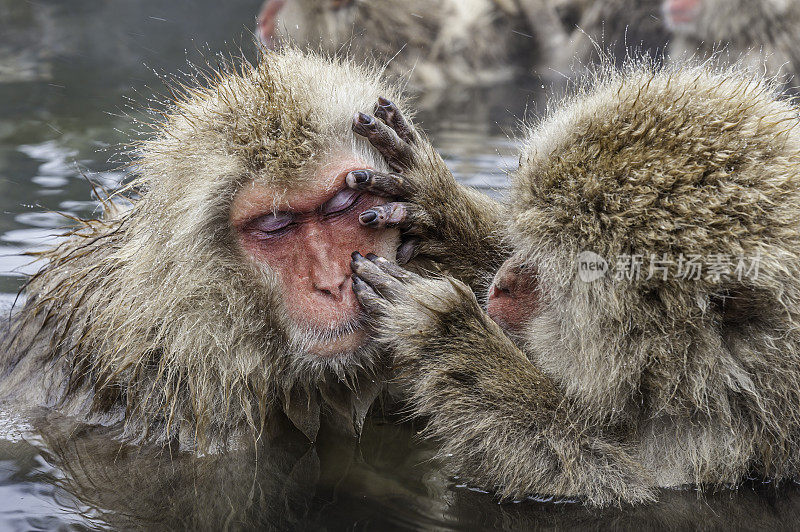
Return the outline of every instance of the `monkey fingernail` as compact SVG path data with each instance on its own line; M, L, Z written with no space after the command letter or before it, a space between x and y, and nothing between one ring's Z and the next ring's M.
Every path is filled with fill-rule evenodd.
M376 106L375 110L374 111L374 115L378 118L382 119L386 123L389 119L389 115L386 108L381 106Z
M368 136L376 130L377 123L372 116L360 112L355 115L352 128L354 132L362 136Z
M351 257L354 261L363 258L363 257L358 251L354 251L353 253L352 251Z
M351 171L346 178L348 185L355 186L353 185L362 184L368 182L371 176L371 172L368 170L357 170L355 171Z
M364 113L359 112L357 118L359 123L364 124L362 125L368 126L373 124L374 120L371 116Z
M372 253L368 253L366 256L366 258L372 261L373 261L379 258L378 256Z
M393 107L394 105L391 101L383 97L378 97L378 102L381 107Z
M369 210L364 212L359 216L359 220L362 224L366 225L374 223L378 219L378 215L374 210Z

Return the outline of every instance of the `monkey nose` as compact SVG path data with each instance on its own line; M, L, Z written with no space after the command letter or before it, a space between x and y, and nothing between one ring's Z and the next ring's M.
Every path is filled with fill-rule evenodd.
M488 298L491 300L503 297L514 297L514 292L518 284L518 274L516 268L508 265L504 264L497 273L490 287Z
M348 271L347 274L331 275L331 272L325 272L324 274L314 276L312 283L313 288L316 293L324 297L337 303L343 303L351 291L352 277Z

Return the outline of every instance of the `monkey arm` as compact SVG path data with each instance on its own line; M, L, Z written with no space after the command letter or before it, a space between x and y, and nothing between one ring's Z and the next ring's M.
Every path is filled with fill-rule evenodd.
M466 481L495 490L503 497L523 497L535 494L582 498L595 505L652 500L644 468L629 454L624 427L590 426L581 421L582 404L569 398L514 345L480 308L472 291L454 278L425 279L379 257L354 255L354 292L373 322L377 339L394 351L399 383L407 390L413 414L429 418L425 434L441 442L440 455L453 464Z
M479 293L485 293L493 273L508 255L500 237L504 210L500 204L478 191L459 184L435 149L405 119L393 103L380 98L374 117L359 113L354 122L353 131L366 137L396 172L386 173L368 169L351 172L347 179L349 187L394 199L388 203L361 213L360 223L372 228L399 227L405 239L398 250L398 262L403 264L415 259L411 265L421 269L439 270L455 277Z

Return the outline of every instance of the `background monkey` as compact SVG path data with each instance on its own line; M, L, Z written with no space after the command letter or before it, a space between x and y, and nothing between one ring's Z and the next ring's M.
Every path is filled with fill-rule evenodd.
M493 85L517 74L527 73L560 80L571 74L576 62L584 67L600 59L597 55L597 46L621 60L632 47L656 51L666 45L667 33L660 17L660 0L610 0L596 1L570 0L479 0L394 1L372 2L325 0L266 0L258 16L257 33L263 42L273 46L279 36L297 44L317 46L331 54L343 48L356 57L372 57L387 64L388 71L401 76L410 75L411 85L418 89L440 89L450 84L469 85Z
M749 474L781 480L797 475L800 456L800 175L800 135L796 106L780 98L771 84L736 71L684 66L659 70L647 65L631 65L623 72L609 71L549 114L530 132L519 170L514 174L508 234L512 255L495 275L485 314L469 287L451 278L422 278L378 257L353 254L354 290L372 318L376 337L396 352L395 362L415 413L429 417L426 433L442 442L441 454L454 463L463 479L512 498L535 494L578 497L594 505L653 500L656 487L686 485L736 485ZM748 272L737 272L738 264L686 275L686 257L749 259ZM581 253L591 251L611 263L610 271L593 279L581 279L578 268ZM628 276L624 256L667 262L667 268ZM413 164L404 181L414 181Z
M566 29L568 44L561 53L566 57L560 61L574 61L585 67L601 62L603 58L598 57L598 47L619 62L623 62L632 50L645 51L656 57L666 46L669 36L664 26L660 10L661 0L554 0L554 8L558 13Z
M386 65L389 72L400 77L409 76L410 86L419 89L452 89L452 84L467 86L493 85L537 66L542 66L540 74L549 76L550 61L565 44L563 32L555 12L549 5L549 0L528 0L521 2L510 0L425 0L368 2L357 0L265 0L259 15L256 33L264 43L272 45L278 37L299 45L309 45L329 53L338 53L341 49L357 59L372 58Z
M152 441L198 452L211 451L265 433L285 415L313 441L321 420L358 433L367 410L383 385L384 359L363 333L363 317L351 289L350 252L355 249L394 256L398 247L405 252L397 229L373 230L358 225L358 212L383 203L383 198L349 189L345 183L354 168L390 170L380 155L351 130L353 113L373 110L379 93L396 100L400 95L381 81L374 70L289 49L279 53L267 52L259 65L232 65L205 78L203 86L186 87L138 150L138 175L132 185L140 192L127 210L108 206L103 219L87 221L45 257L50 262L27 284L25 306L17 312L2 345L0 398L24 406L45 406L87 422L124 427L123 440ZM437 189L451 189L473 213L484 212L485 224L457 225L461 241L480 255L479 246L488 247L487 255L498 255L494 211L480 194L463 193L432 148L418 136L430 155ZM453 270L453 257L426 257L441 260L440 266L470 283L484 278L491 262L477 261ZM432 240L450 241L453 227L445 223L436 226ZM392 102L381 101L387 116L397 111ZM368 116L361 114L363 131L370 132Z
M701 59L709 57L717 51L729 62L740 61L757 72L766 71L768 75L778 76L781 81L787 81L787 76L794 76L800 68L800 57L797 52L800 41L800 3L795 0L763 0L756 2L745 0L663 0L663 8L666 24L673 34L669 48L669 55L679 60L688 56L696 56Z

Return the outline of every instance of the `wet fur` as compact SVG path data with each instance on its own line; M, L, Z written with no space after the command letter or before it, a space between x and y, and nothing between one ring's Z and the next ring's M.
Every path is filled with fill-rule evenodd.
M783 480L796 477L800 463L800 133L796 104L781 97L773 84L738 71L684 65L661 69L637 62L620 71L605 68L569 98L559 103L531 130L513 183L509 240L515 258L538 273L542 305L515 343L489 319L468 287L452 279L410 277L396 293L383 293L370 304L379 340L395 350L400 382L410 395L413 413L428 417L427 434L442 443L441 453L465 480L513 499L535 494L577 497L594 506L649 501L658 497L655 488L693 484L705 489L739 484L747 475ZM587 249L611 260L621 254L762 256L757 279L646 280L614 281L612 273L590 284L577 278L577 255Z
M279 17L278 31L297 45L319 48L329 53L343 51L358 59L371 58L386 63L388 73L409 81L410 87L420 89L443 89L454 83L466 86L491 85L525 71L521 66L528 67L543 59L542 36L532 35L514 0L423 0L385 1L355 0L352 6L335 10L316 0L296 0L286 6ZM542 5L544 0L533 0Z
M301 185L313 160L331 152L353 153L376 168L389 170L375 151L349 128L353 112L370 112L379 94L403 102L399 94L380 80L376 69L287 49L281 53L267 52L257 66L235 60L189 84L173 83L175 101L164 110L149 139L134 147L136 178L116 199L129 198L129 206L120 209L109 203L102 219L85 221L56 247L42 255L46 263L26 286L27 303L16 311L0 350L0 398L19 404L47 406L92 423L125 425L124 438L131 441L151 441L197 452L213 451L245 439L259 438L274 416L285 414L313 440L323 414L328 413L353 433L358 431L367 409L382 386L384 363L374 347L324 362L296 349L298 332L289 320L272 271L252 265L240 253L228 217L234 193L250 179L291 187Z

